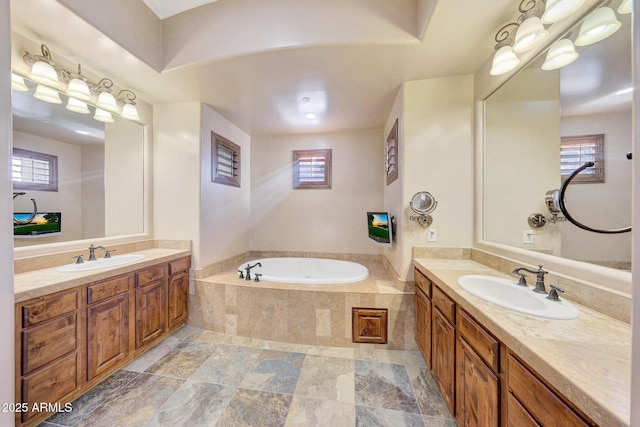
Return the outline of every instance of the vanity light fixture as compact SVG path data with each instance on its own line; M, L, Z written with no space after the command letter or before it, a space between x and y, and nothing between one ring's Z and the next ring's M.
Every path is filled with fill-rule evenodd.
M11 74L12 80L12 90L21 91L28 91L28 88L25 83L23 78L20 76L14 73Z
M519 65L520 60L513 50L513 39L509 30L510 27L519 25L516 22L507 24L498 30L495 36L495 40L497 43L495 46L496 52L494 55L490 72L490 75L495 76L503 74L513 69Z
M602 7L589 14L580 27L579 34L575 42L575 46L586 46L601 41L615 33L621 26L621 23L617 19L614 11L609 7Z
M570 39L566 38L557 41L550 47L546 55L546 59L541 67L544 70L552 70L564 67L577 59L579 55L575 49L573 42Z
M632 13L633 5L633 4L632 0L623 0L619 7L616 11L620 14L628 14Z
M550 24L558 22L568 17L580 8L584 4L585 0L547 0L545 10L541 18L542 23L546 24Z
M27 51L23 56L23 61L32 68L27 76L38 84L34 97L47 102L61 103L58 90L69 96L68 109L83 114L89 114L88 103L96 107L95 119L104 122L113 122L112 113L129 120L139 121L140 119L135 103L136 96L134 92L128 89L122 90L114 97L113 81L108 78L103 78L96 84L92 82L82 75L80 64L76 73L69 71L54 63L47 45L41 44L41 55L32 55ZM19 87L14 84L15 79L12 75L12 87Z
M60 99L58 91L42 84L38 84L35 92L33 96L38 99L42 101L54 104L61 104L62 100Z
M532 49L544 40L550 34L546 30L540 18L542 11L537 4L543 0L521 0L519 7L519 11L521 14L517 20L518 26L515 36L513 47L513 51L517 53L525 52Z

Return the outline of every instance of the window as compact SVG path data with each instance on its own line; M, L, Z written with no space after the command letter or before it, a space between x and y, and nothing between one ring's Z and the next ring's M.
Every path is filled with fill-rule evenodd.
M324 149L322 150L293 150L293 185L294 189L331 189L331 169L332 149Z
M605 182L604 167L604 134L593 135L562 137L560 157L561 161L561 176L563 180L574 171L580 167L586 162L590 161L595 163L595 166L585 169L576 176L572 182L577 183L601 183Z
M212 131L212 182L231 186L240 187L240 146L217 134Z
M13 189L48 191L58 191L57 162L58 156L16 148L13 148L12 165Z
M387 138L385 146L385 162L386 184L389 185L398 178L398 120L397 118Z

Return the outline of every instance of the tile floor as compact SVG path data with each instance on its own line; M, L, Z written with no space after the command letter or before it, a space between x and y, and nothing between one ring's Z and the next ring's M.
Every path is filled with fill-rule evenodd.
M380 350L372 346L357 348L340 348L296 345L231 336L185 326L140 357L73 402L73 411L51 416L41 427L102 426L114 427L131 426L265 426L394 426L455 426L420 353L412 351Z

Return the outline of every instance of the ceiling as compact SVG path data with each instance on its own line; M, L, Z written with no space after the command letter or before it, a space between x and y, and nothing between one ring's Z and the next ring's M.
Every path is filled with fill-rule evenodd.
M154 13L159 19L165 19L191 9L217 1L218 0L142 0Z

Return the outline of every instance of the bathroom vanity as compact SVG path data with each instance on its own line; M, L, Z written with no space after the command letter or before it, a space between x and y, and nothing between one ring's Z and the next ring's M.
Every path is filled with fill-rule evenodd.
M464 291L456 282L459 277L470 274L486 274L501 277L509 276L470 260L414 259L416 340L450 411L460 426L629 426L630 391L631 326L579 305L579 318L568 320L552 320L517 313L484 301Z
M16 328L16 401L21 403L16 414L16 426L35 425L57 410L64 410L64 405L88 390L179 327L187 319L190 257L189 251L153 248L138 252L145 255L143 260L119 267L72 273L59 272L56 267L17 274L15 278L16 302L15 308Z

